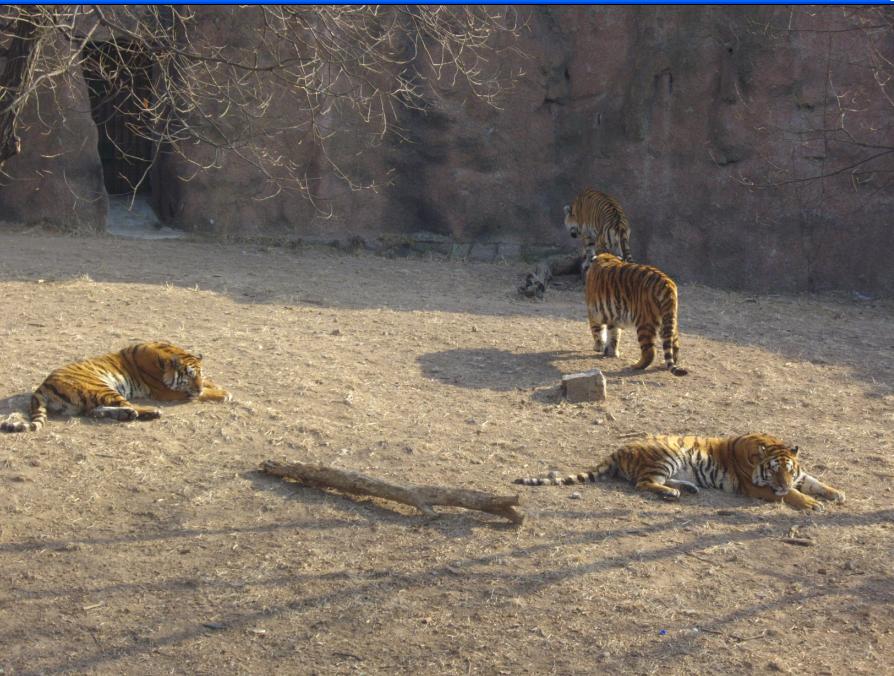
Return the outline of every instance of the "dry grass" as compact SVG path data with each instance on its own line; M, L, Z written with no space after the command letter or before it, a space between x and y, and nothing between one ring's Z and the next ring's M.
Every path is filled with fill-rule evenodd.
M323 250L292 252L223 245L0 234L3 363L0 416L24 405L29 391L55 366L140 339L165 338L202 352L210 375L236 395L235 403L167 406L161 420L142 424L53 419L41 434L0 436L0 666L5 674L64 671L110 673L445 673L742 672L882 673L891 665L894 399L894 306L889 302L853 303L834 297L751 297L691 286L681 289L682 360L692 375L678 379L657 368L632 374L634 339L625 332L621 360L595 360L578 289L554 291L540 304L513 295L522 267L346 256ZM266 458L327 463L392 479L511 491L510 480L530 472L583 469L631 432L731 433L764 429L800 445L807 468L848 493L848 503L815 515L708 491L671 505L635 493L621 482L582 487L577 501L568 488L522 489L529 518L520 530L498 519L457 509L429 524L407 507L295 487L253 471ZM604 406L562 404L555 388L561 374L598 365L606 371L610 399ZM790 534L811 540L808 548L782 542Z

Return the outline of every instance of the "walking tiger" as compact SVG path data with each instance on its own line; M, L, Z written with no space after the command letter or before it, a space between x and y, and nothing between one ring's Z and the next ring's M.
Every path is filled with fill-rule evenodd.
M581 239L585 261L584 266L596 254L608 252L617 254L627 261L632 261L629 242L630 229L628 220L617 200L607 194L591 189L585 189L576 198L572 204L564 206L565 218L565 225L571 237Z
M673 375L682 376L688 374L687 370L677 365L679 357L678 311L678 297L676 284L665 274L654 267L625 262L610 253L595 256L587 272L585 293L589 324L597 352L610 357L619 356L620 326L633 324L637 329L637 336L641 351L641 358L632 368L645 369L653 362L655 354L654 344L660 329L665 365Z

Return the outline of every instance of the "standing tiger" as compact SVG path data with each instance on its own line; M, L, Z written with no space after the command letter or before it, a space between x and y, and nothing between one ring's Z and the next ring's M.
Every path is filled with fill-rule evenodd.
M151 342L132 345L116 352L67 365L53 371L32 395L30 403L30 421L14 420L15 414L0 425L0 431L7 432L39 431L46 422L48 411L72 415L82 414L99 418L106 417L121 421L154 419L161 416L160 409L131 404L129 398L148 398L160 401L172 401L192 399L219 401L230 401L230 393L216 386L202 374L201 355L194 355L181 348L166 342Z
M793 508L823 510L823 505L810 496L817 495L839 503L845 502L845 493L824 484L801 469L798 460L798 446L791 447L774 437L759 432L735 437L656 436L630 442L620 447L592 470L561 478L552 473L549 477L517 479L514 483L529 485L562 485L591 482L603 477L621 477L632 482L637 490L648 491L668 500L679 500L680 489L697 494L699 487L713 488L771 501L783 501Z
M629 244L630 232L629 222L620 205L614 198L604 193L591 189L585 189L576 198L572 204L564 206L566 228L573 238L581 237L585 261L585 265L594 255L605 252L615 252L626 261L632 261Z
M675 375L684 376L689 371L676 365L680 354L677 316L678 298L676 283L655 267L625 262L612 254L604 253L594 257L587 272L585 293L590 329L594 339L596 352L611 357L619 356L620 326L635 325L642 358L632 367L643 370L652 363L655 353L654 344L660 330L666 367Z

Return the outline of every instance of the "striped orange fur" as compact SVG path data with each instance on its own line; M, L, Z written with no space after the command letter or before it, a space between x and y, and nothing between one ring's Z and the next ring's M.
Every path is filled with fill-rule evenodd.
M629 243L630 235L629 221L617 200L605 193L591 189L585 189L576 198L572 204L564 206L565 218L565 225L572 238L581 238L585 261L589 261L594 255L605 252L616 253L628 262L632 260Z
M52 372L31 396L29 421L10 419L0 424L0 431L7 432L39 431L46 422L48 412L111 418L121 421L158 418L161 414L160 409L131 404L129 398L148 398L160 401L171 401L191 399L222 401L229 401L232 396L203 376L200 355L194 355L181 348L166 342L153 342L133 345L116 352L67 365Z
M839 503L846 501L844 492L824 484L801 469L798 458L798 447L791 447L773 436L760 433L753 433L735 437L657 436L632 441L620 447L591 470L567 477L551 476L518 479L514 483L529 485L561 485L592 482L604 477L620 477L631 481L638 490L649 491L667 500L678 500L681 490L696 494L700 488L714 488L770 501L783 501L794 508L824 510L822 503L810 496L817 495Z
M619 356L620 326L635 325L642 358L632 367L643 370L653 362L655 354L654 344L660 332L665 364L672 374L680 376L688 374L687 370L677 365L680 346L677 321L678 299L677 288L672 279L655 267L624 262L612 254L600 254L594 257L587 272L585 294L590 328L594 339L596 352L611 357Z

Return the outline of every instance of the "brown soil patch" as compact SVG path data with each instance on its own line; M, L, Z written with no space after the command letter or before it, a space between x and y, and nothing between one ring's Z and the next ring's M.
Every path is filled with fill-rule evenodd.
M889 302L851 302L843 297L754 297L691 286L681 288L682 361L692 375L679 379L658 368L633 374L634 338L625 332L622 359L599 360L592 356L580 288L550 291L545 302L527 302L514 294L524 266L350 256L319 249L294 252L250 246L0 234L2 377L0 416L22 407L31 391L53 367L142 339L165 338L204 353L209 374L235 393L235 403L165 406L163 419L139 424L53 418L41 434L0 436L0 667L6 675L31 672L166 673L663 673L788 671L882 673L891 665L894 531L894 306ZM512 478L551 469L583 470L630 433L735 433L766 430L800 445L807 468L847 493L848 503L815 515L706 490L672 505L635 493L621 482L571 488L511 486ZM529 520L518 530L480 513L452 509L430 524L407 507L288 485L254 470L266 458L322 462L395 480L522 492ZM556 397L560 374L598 366L605 370L610 393L606 404L567 405ZM782 542L793 533L813 543L805 548Z

